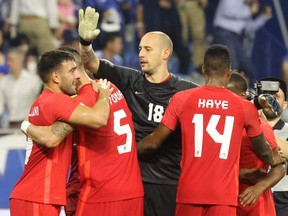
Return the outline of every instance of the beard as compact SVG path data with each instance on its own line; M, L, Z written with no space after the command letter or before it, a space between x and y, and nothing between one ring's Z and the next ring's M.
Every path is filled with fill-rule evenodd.
M265 109L263 109L263 113L264 113L268 121L269 120L273 120L278 117L273 111Z

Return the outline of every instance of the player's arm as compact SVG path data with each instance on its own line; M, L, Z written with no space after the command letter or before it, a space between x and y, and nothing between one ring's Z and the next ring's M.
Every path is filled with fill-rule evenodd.
M27 121L23 121L21 125L21 130L38 144L42 145L49 148L57 147L74 129L72 126L64 122L55 122L53 125L49 126L36 126L32 124Z
M245 182L249 181L251 183L255 184L257 183L266 177L267 173L265 169L257 167L258 168L240 168L239 177L239 181L241 182Z
M94 74L97 74L99 67L100 61L98 57L96 55L92 47L91 42L99 35L100 31L97 27L98 23L99 15L100 14L94 10L96 9L89 7L88 6L85 10L81 9L79 11L79 20L78 33L80 37L80 54L85 67L89 71Z
M137 151L139 155L152 153L156 151L161 145L169 135L172 131L163 124L161 122L154 131L150 134L145 137L137 143Z
M110 87L110 82L108 82L105 79L102 83L99 79L99 82L96 82L92 81L92 83L94 90L98 92L98 98L94 106L91 108L81 104L78 105L72 113L68 121L69 124L77 125L81 125L96 129L106 125L109 117L110 111L110 105L109 98L113 90L114 89Z
M288 142L280 138L275 135L276 140L277 144L281 149L285 158L286 158L287 161L288 159Z
M240 203L244 206L253 205L261 195L266 190L270 189L278 183L285 175L285 165L283 164L279 164L270 168L270 170L265 177L260 179L256 184L247 188L239 195L239 199Z
M278 164L283 163L286 161L284 157L281 157L279 153L277 152L275 153L274 151L272 154L272 151L270 147L267 143L264 137L263 133L262 133L259 135L254 137L250 137L250 139L254 148L254 151L258 158L263 162L270 165L270 166L274 166Z

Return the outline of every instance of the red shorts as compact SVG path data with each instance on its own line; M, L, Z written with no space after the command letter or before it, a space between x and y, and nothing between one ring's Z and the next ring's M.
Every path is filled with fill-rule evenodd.
M202 215L209 216L224 216L222 215L236 216L236 208L235 206L219 205L201 205L185 204L181 204L177 203L176 206L176 216L185 216L189 215L198 216L204 216Z
M121 216L144 216L144 198L142 197L138 197L140 198L136 198L111 202L97 203L86 203L82 202L79 198L76 215L79 216L95 216L95 212L97 215L106 216L116 216L114 215Z
M55 205L39 203L32 202L23 200L15 199L10 199L10 215L13 216L40 216L38 215L45 216L59 216L61 210L61 206L59 205Z

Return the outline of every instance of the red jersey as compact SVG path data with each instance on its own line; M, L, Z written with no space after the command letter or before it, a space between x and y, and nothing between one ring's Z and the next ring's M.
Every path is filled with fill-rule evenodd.
M131 114L123 95L115 85L114 90L110 97L110 114L107 125L96 130L84 127L78 127L79 137L78 155L80 179L81 189L79 198L84 202L91 203L106 202L134 198L144 196L143 188L137 154L134 127ZM97 99L98 94L93 90L90 84L82 87L79 92L76 100L88 106L92 107Z
M239 178L239 164L240 148L243 128L246 128L248 136L256 136L262 134L258 113L254 105L250 102L240 98L228 90L224 88L208 86L204 86L176 93L172 98L161 122L170 129L174 130L179 122L182 130L182 148L181 173L178 185L177 199L177 203L198 204L208 204L212 205L217 204L237 206Z
M239 202L238 204L237 215L245 215L249 213L249 215L254 215L263 216L267 215L271 216L276 215L274 204L274 200L272 195L272 191L267 189L252 206L243 207ZM269 165L265 164L260 160L259 160L254 151L252 144L250 140L247 136L246 131L243 131L243 137L241 146L240 161L240 168L253 168L257 167L262 168L268 171ZM272 150L277 147L275 136L273 130L269 124L261 119L261 127L263 131L265 138L271 147ZM249 182L240 182L239 187L239 195L248 187L254 185Z
M72 135L69 135L57 148L48 148L38 145L30 140L27 146L25 167L24 172L12 191L10 198L20 199L23 200L48 204L65 205L66 203L66 194L65 189L68 171L70 165L72 149ZM36 126L49 126L58 121L67 121L74 110L79 104L77 101L73 100L67 95L59 93L54 93L48 90L44 90L31 107L29 115L29 121Z

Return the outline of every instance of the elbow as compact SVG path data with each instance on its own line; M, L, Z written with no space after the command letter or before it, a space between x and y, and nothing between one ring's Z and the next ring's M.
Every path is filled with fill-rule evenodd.
M62 141L56 138L58 137L50 136L48 139L43 137L44 138L42 138L39 140L41 144L42 142L44 146L48 148L54 148L58 146L61 142Z
M106 126L108 124L109 114L110 113L106 114L108 113L104 114L97 116L97 117L93 123L91 124L94 129L96 129Z
M279 181L286 175L286 165L284 164L279 164L280 167L281 165L281 170L279 175L281 176L280 180Z

